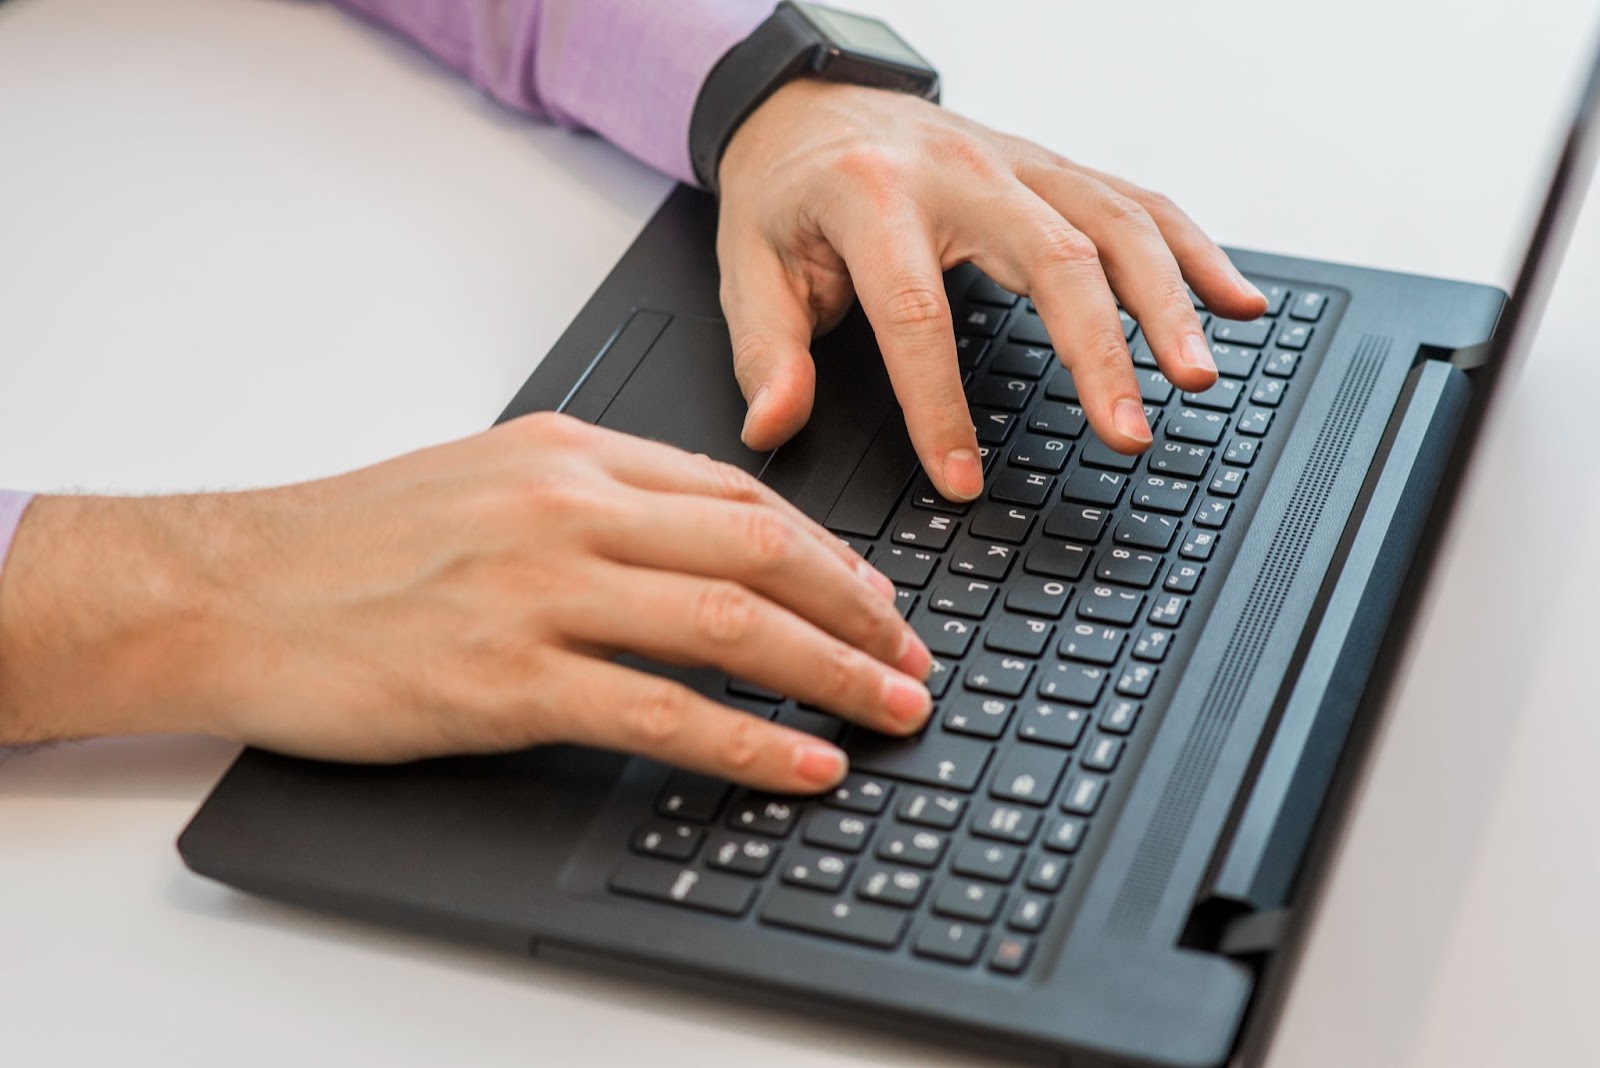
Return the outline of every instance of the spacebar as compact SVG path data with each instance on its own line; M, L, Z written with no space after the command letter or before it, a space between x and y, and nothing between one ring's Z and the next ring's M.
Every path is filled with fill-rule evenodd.
M899 910L861 902L849 902L818 894L813 891L779 887L773 891L761 913L762 922L888 949L898 942L903 932L907 916Z
M827 516L824 525L835 532L869 538L878 536L918 466L918 459L901 417L896 413L885 421Z

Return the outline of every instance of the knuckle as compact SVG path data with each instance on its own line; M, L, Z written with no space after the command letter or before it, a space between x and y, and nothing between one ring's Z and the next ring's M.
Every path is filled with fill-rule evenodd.
M1165 313L1176 316L1192 314L1193 308L1188 289L1181 277L1168 274L1154 284L1153 296L1159 308Z
M724 733L721 761L726 770L733 773L746 773L752 770L759 761L764 747L765 722L747 714L737 714Z
M763 571L781 570L791 560L795 547L795 536L790 524L775 512L765 509L751 509L744 518L744 542L756 567Z
M632 707L627 728L631 737L642 749L655 750L670 746L683 733L689 714L689 697L687 691L672 683L658 681L653 683Z
M697 454L702 465L711 496L730 501L752 503L763 499L764 489L759 481L743 470L729 463L716 460L704 454Z
M942 291L919 280L903 282L892 287L884 303L885 324L896 331L924 333L935 331L947 332L952 328L947 325L949 314L946 308Z
M934 136L928 145L929 154L941 164L963 169L978 176L989 176L997 173L998 169L989 148L969 133L959 130L943 131Z
M1099 327L1090 334L1087 351L1088 356L1094 367L1102 370L1126 368L1131 362L1120 328Z
M1148 190L1141 190L1139 197L1147 211L1153 215L1182 215L1181 210L1173 199L1164 193Z
M769 337L759 332L747 332L741 334L734 342L732 356L735 375L741 381L752 375L759 373L764 367L771 363L775 347Z
M1044 225L1035 246L1035 257L1040 268L1045 271L1060 270L1074 271L1089 268L1099 271L1099 252L1093 241L1077 229L1063 221Z
M851 648L841 643L834 642L829 645L819 676L825 693L836 703L842 703L856 690L856 681L860 674L863 658Z
M1144 226L1150 224L1150 219L1143 206L1133 199L1114 191L1108 190L1097 198L1094 205L1095 214L1104 222L1114 225L1127 225Z
M697 634L708 643L721 646L737 643L748 635L753 627L756 610L753 596L742 587L730 582L713 582L705 586L697 596L693 612L694 626Z
M538 412L520 418L517 423L536 444L549 447L580 444L590 437L595 428L569 415L556 412Z
M867 190L880 191L892 191L898 189L903 177L903 166L893 155L876 145L856 143L840 151L835 164L838 173L848 181Z

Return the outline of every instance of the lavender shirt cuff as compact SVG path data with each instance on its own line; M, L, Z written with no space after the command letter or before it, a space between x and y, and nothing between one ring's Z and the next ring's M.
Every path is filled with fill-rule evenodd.
M0 490L0 569L3 569L10 545L24 512L33 499L34 494Z
M773 11L774 0L336 0L342 5L405 35L498 100L514 108L565 125L593 130L644 162L683 181L695 184L688 146L689 123L699 90L714 64Z

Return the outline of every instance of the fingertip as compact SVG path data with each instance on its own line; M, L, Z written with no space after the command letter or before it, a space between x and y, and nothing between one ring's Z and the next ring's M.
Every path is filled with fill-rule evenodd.
M837 785L844 777L848 766L844 753L836 747L822 741L804 743L796 746L792 765L793 771L806 788L821 790Z
M748 447L757 451L771 451L790 439L808 420L813 402L809 385L790 381L776 386L768 382L758 386L752 395L740 439Z
M983 476L982 467L976 449L964 446L948 451L941 464L941 478L946 496L959 501L971 501L979 496L983 489Z
M1131 398L1124 397L1116 402L1113 408L1112 419L1114 428L1133 447L1133 451L1141 451L1153 442L1153 436L1141 402Z

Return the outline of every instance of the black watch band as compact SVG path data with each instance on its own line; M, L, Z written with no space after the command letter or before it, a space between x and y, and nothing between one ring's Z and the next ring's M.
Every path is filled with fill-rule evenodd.
M717 171L724 151L741 123L778 88L801 76L905 91L938 102L939 74L882 22L808 3L784 0L767 20L719 60L701 88L692 115L689 134L690 158L696 177L707 191L717 191Z

